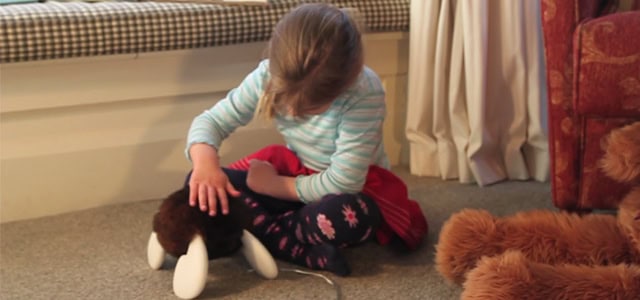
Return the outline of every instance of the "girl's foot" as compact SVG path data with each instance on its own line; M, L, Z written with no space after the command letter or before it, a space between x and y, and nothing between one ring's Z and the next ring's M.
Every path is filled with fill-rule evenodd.
M349 265L337 247L327 243L320 244L316 245L302 244L295 241L290 245L285 241L292 240L292 238L282 237L278 246L271 245L272 252L278 259L304 267L316 270L323 270L328 271L340 276L345 276L351 273Z
M312 265L308 267L329 271L340 276L348 276L351 272L350 268L346 260L338 248L330 244L326 244L321 244L312 246L307 257L309 258L309 262L305 261L308 265L310 261Z

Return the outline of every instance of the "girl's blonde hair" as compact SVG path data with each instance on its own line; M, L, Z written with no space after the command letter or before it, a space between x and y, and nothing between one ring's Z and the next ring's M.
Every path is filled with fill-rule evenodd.
M303 4L284 16L276 25L269 43L267 51L270 77L258 106L258 114L265 119L271 119L279 112L299 117L304 115L305 111L322 107L330 103L356 80L363 67L363 49L358 22L352 17L353 13L325 4Z

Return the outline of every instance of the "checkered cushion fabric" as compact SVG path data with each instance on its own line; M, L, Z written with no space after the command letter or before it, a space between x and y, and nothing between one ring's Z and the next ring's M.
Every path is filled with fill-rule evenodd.
M312 2L327 2L342 7L357 8L365 16L365 24L369 32L398 31L407 31L409 26L409 0L331 0L319 1L297 0L271 0L267 6L237 6L184 3L139 2L65 3L54 2L1 6L0 11L0 63L9 63L39 60L187 49L263 41L268 40L275 24L287 12L301 3Z

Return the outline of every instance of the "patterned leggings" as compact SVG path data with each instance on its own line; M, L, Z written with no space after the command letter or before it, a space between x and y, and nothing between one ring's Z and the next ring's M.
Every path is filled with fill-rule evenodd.
M248 195L244 200L253 211L254 217L252 233L260 240L275 258L313 269L326 270L333 272L339 275L346 275L351 272L346 261L339 252L339 248L362 243L374 237L375 233L381 222L381 216L378 208L374 201L362 194L334 194L325 196L320 200L306 205L299 202L284 201L252 192L246 185L247 171L224 169L234 187Z

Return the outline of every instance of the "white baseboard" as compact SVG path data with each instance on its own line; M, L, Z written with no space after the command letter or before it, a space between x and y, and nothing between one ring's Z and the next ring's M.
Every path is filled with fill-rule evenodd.
M257 65L264 48L264 42L204 49L19 63L0 65L0 222L16 221L118 203L161 198L179 187L190 166L183 154L186 133L193 117L225 95L228 90L234 87ZM388 115L385 127L385 146L393 164L397 164L405 158L404 121L406 110L406 81L408 53L408 35L404 33L382 33L366 35L367 64L380 74L388 94ZM258 123L253 123L233 134L220 149L223 163L231 162L265 145L283 142L273 127Z

